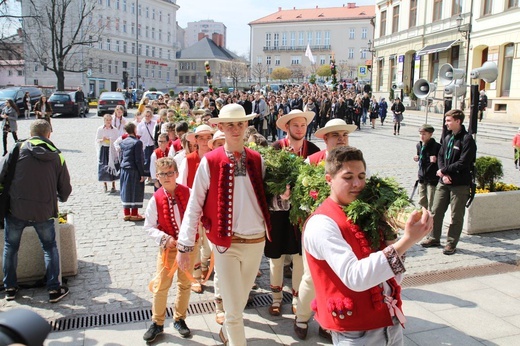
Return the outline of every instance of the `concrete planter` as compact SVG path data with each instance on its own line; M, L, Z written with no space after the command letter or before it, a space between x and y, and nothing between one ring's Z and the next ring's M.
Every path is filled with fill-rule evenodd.
M520 218L518 218L518 212L520 209L520 190L518 191L494 192L483 194L476 194L474 199L471 205L466 212L464 223L464 229L467 234L476 234L494 232L515 229L520 229Z
M18 254L18 261L17 274L19 283L35 281L43 278L45 274L45 268L43 251L37 235L33 227L27 227L24 231L22 237ZM60 256L61 276L72 276L77 275L78 271L77 251L75 235L75 228L72 214L68 214L66 224L59 224L57 219L55 224L56 234L56 239ZM0 232L0 245L3 250L4 244L4 228ZM3 266L3 256L0 256L0 271Z

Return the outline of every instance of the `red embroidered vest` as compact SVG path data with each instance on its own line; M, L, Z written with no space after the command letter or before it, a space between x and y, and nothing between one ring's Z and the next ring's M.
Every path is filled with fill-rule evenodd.
M366 291L356 292L349 289L334 272L326 261L317 259L306 252L307 259L315 287L315 299L312 304L316 319L322 328L337 331L360 331L376 329L392 325L394 325L388 308L384 301L383 290L382 286L376 286ZM369 253L364 252L362 244L369 246L363 232L348 220L342 208L329 197L317 209L313 215L322 214L332 218L340 228L343 238L348 242L358 259L368 257ZM386 281L392 289L392 297L397 300L397 305L400 310L402 303L400 295L401 288L393 278Z
M220 147L206 154L205 157L207 159L211 178L210 186L206 196L203 208L203 216L201 220L207 232L208 238L213 244L229 248L231 245L231 238L233 234L232 226L233 212L234 168L223 147ZM261 157L259 153L244 147L246 154L246 169L264 219L268 241L270 241L270 218L263 183ZM240 206L238 206L237 213L240 212Z
M178 152L182 150L183 148L181 142L181 141L178 137L174 142L173 140L173 145L175 152Z
M325 149L318 152L308 156L307 159L308 159L310 164L313 165L318 165L320 162L325 160L327 156L327 150Z
M167 157L169 152L169 148L168 146L164 152L159 148L155 149L154 151L156 155L156 158L159 159L165 157Z
M190 189L191 188L193 187L193 183L196 172L200 163L200 158L198 152L199 151L196 151L186 155L187 165L188 170L187 181L187 185Z
M177 239L178 236L171 227L167 226L170 224L167 220L169 216L169 207L166 194L163 188L159 188L154 194L157 209L158 221L158 229L163 231L169 235ZM175 220L179 229L184 215L190 195L190 189L183 185L177 184L175 191L174 198L179 210L181 220Z

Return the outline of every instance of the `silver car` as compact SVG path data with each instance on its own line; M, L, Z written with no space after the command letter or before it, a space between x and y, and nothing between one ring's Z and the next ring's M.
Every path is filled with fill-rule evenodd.
M98 116L102 116L108 113L113 113L117 105L123 106L124 110L124 116L127 117L127 111L125 99L123 93L119 92L103 92L99 97L98 101L97 112Z

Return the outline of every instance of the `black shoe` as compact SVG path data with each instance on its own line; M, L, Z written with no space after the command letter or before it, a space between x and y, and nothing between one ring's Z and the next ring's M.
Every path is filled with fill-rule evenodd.
M439 247L441 242L433 238L427 238L426 240L420 243L421 246L425 248L435 247Z
M184 338L188 337L191 333L190 329L187 326L184 320L183 319L179 319L179 320L174 322L174 329L176 329Z
M295 318L294 325L294 330L297 336L300 340L305 340L307 336L308 328L308 322L301 322L297 322L297 318ZM299 327L298 324L299 323L302 325L305 325L305 328Z
M443 254L448 255L453 255L456 251L456 246L451 243L449 243L444 247Z
M332 343L332 337L331 333L327 330L323 329L320 325L319 329L318 334L319 332L319 336L325 339L330 343Z
M5 289L6 297L4 298L8 301L11 301L16 299L16 295L18 291L18 288L14 287L16 288L9 288Z
M160 326L158 325L154 322L149 328L145 334L144 333L143 339L148 342L151 342L155 340L158 335L162 334L164 330L164 326Z
M68 295L69 291L69 288L65 286L59 286L61 287L57 290L53 290L49 291L49 301L50 303L54 303L58 302L67 295Z

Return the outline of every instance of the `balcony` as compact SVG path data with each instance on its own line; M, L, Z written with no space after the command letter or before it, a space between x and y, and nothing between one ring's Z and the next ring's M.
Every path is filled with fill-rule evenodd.
M305 51L307 48L306 44L305 46L276 46L263 47L263 51L266 52L294 52ZM310 46L311 51L314 52L316 51L319 52L331 51L331 45L313 45L315 46Z

